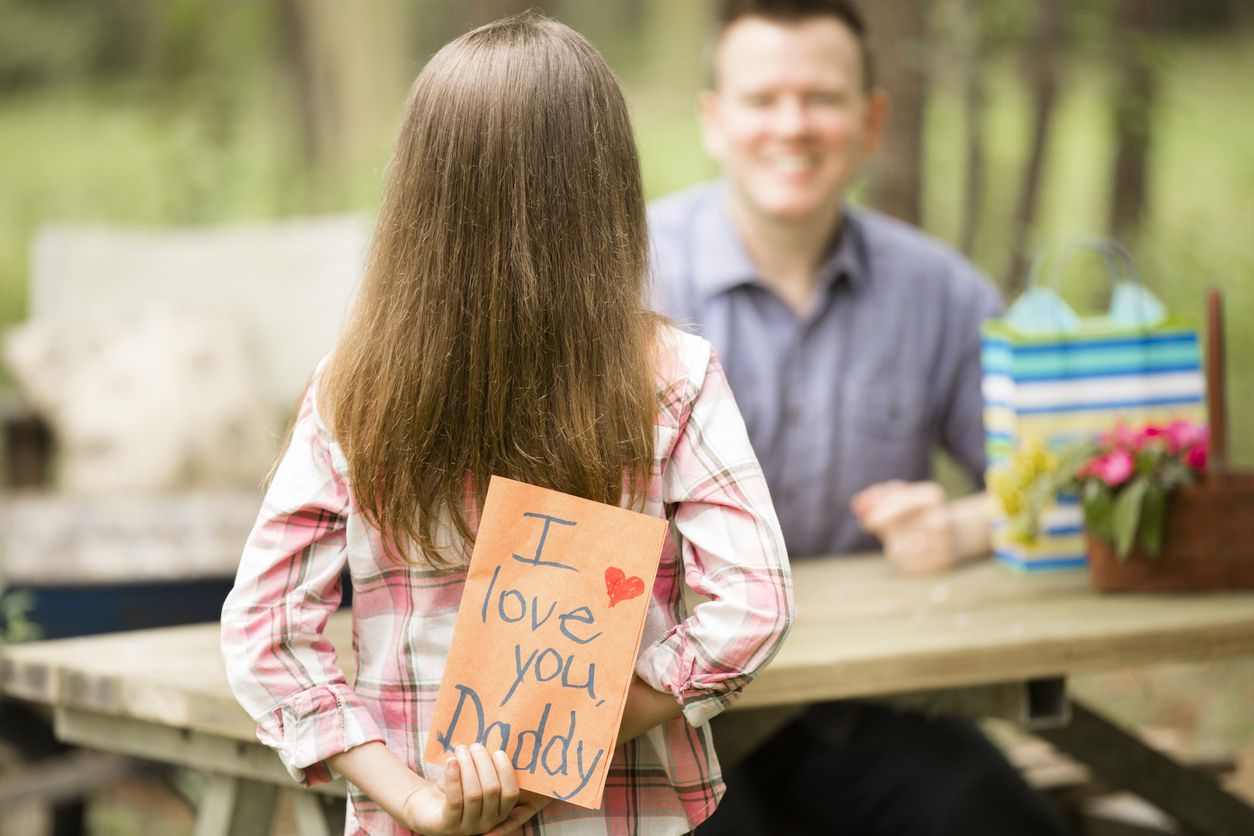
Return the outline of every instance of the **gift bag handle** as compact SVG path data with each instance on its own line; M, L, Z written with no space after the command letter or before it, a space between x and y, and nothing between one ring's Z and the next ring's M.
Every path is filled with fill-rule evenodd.
M1114 283L1126 281L1143 286L1138 272L1130 255L1124 247L1113 239L1093 236L1081 236L1058 241L1046 242L1037 246L1032 259L1028 282L1029 287L1040 285L1042 272L1051 255L1056 256L1046 284L1057 295L1064 271L1076 254L1084 252L1094 252L1102 256L1107 268L1107 273Z

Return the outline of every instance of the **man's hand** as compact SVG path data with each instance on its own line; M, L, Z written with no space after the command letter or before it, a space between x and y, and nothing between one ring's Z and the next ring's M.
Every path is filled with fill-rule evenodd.
M484 833L503 834L519 829L525 818L502 830L519 801L520 793L512 765L507 755L499 750L489 754L483 746L476 744L470 747L458 746L453 757L447 759L442 777L438 783L427 783L410 794L404 801L405 824L411 829L428 836L459 836Z
M959 562L987 553L989 546L990 516L986 494L978 494L947 503L942 488L934 481L912 482L894 480L873 485L853 496L851 507L863 528L880 539L886 556L893 564L904 571L921 573L945 570Z

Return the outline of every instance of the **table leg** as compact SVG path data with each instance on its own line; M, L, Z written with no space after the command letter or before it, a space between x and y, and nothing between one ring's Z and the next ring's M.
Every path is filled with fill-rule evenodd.
M204 796L197 812L195 836L268 836L271 831L274 810L278 791L275 785L225 775L215 774L210 776Z
M1247 836L1254 833L1254 807L1224 790L1212 776L1190 769L1152 748L1081 703L1072 700L1070 725L1058 728L1037 730L1036 734L1089 767L1093 774L1109 785L1128 790L1151 802L1188 829L1212 836Z

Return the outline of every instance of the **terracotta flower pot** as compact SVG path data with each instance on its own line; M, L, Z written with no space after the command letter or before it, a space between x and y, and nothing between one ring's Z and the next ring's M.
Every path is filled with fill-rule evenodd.
M1230 473L1175 490L1168 499L1161 554L1152 560L1136 546L1123 562L1116 558L1113 546L1086 531L1092 585L1099 590L1172 590L1240 588L1254 587L1254 473Z

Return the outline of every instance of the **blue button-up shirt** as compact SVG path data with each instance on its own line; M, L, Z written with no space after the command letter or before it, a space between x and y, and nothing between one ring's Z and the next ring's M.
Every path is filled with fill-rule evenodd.
M792 557L874 549L876 540L860 528L849 507L852 496L865 486L889 479L929 479L933 445L943 446L981 483L985 460L980 381L980 321L1001 311L996 289L961 255L910 226L871 211L848 208L830 252L819 269L819 297L808 313L799 316L761 281L728 215L725 183L698 186L652 204L649 215L655 273L654 300L659 310L710 340L719 353L764 471Z

